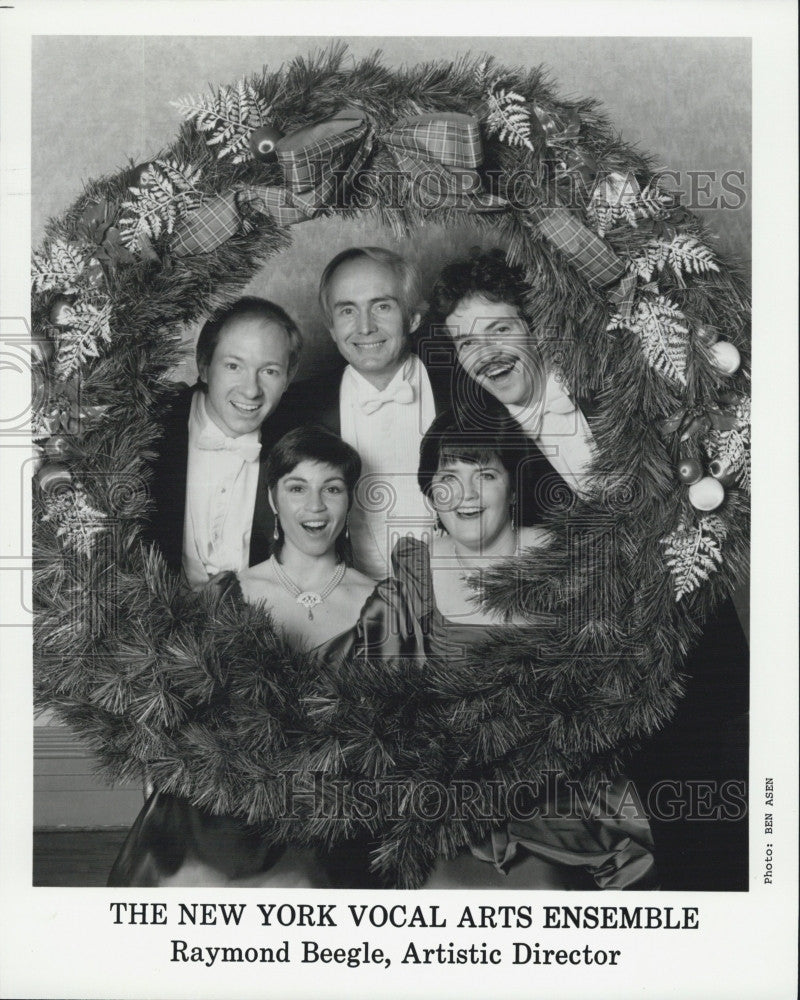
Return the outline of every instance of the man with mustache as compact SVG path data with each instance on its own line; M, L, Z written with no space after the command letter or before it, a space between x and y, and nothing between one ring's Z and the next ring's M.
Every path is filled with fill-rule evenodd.
M175 394L162 421L163 431L151 486L154 510L146 535L159 547L169 567L183 574L190 587L199 588L224 571L238 571L268 558L274 524L259 459L276 438L277 422L270 419L297 368L302 342L295 323L281 307L262 298L245 297L210 318L202 328L196 346L198 383Z
M551 485L565 481L573 492L580 494L594 455L594 440L585 415L574 402L553 371L547 369L534 345L522 311L525 286L522 274L508 265L501 251L490 251L465 260L454 261L443 270L432 291L429 324L434 332L443 329L453 343L459 364L475 382L498 400L519 425L531 444L531 459L538 468L537 475L542 476L542 454L553 471L548 476ZM532 496L525 499L530 510L534 502Z
M356 568L377 580L389 575L393 535L410 533L418 537L431 530L434 521L416 482L420 441L437 414L452 404L451 367L426 365L412 349L412 337L420 322L419 274L413 263L382 247L354 247L340 253L326 266L320 282L319 303L330 333L346 365L343 372L310 379L292 387L280 409L294 421L321 423L355 448L362 459L362 474L352 510L349 528Z

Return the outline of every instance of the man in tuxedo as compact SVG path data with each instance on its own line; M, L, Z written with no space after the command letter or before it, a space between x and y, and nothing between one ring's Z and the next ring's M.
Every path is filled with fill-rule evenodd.
M420 322L419 276L415 266L390 250L378 247L357 247L340 252L323 270L318 299L330 333L346 365L341 372L314 378L292 386L280 409L289 421L318 422L339 435L360 453L363 471L351 512L349 528L356 567L377 580L389 574L392 539L398 533L421 536L433 527L433 516L417 486L420 441L437 414L452 404L452 370L448 364L437 364L434 358L425 363L413 349L413 335Z
M150 489L155 509L147 532L173 570L182 571L189 585L198 589L223 570L237 571L268 558L274 524L260 460L275 438L277 424L270 419L297 367L302 341L296 325L281 307L257 297L244 297L209 319L203 326L196 345L198 383L175 394L163 418L163 435Z

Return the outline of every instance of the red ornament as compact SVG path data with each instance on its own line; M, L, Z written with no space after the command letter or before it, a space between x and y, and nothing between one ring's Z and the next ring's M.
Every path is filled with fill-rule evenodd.
M682 483L690 486L700 481L703 477L703 470L699 461L689 458L681 460L677 468L678 476Z
M255 129L250 135L249 144L251 151L256 159L263 162L267 162L276 158L276 144L284 135L273 126L266 125Z
M60 488L69 485L72 481L72 476L68 468L62 463L55 462L46 464L41 467L38 473L38 480L40 488L46 493L51 493L56 491Z
M143 175L149 171L151 167L151 165L148 161L135 166L131 171L130 176L130 182L129 186L138 188L141 187Z
M709 462L709 473L724 486L732 486L736 481L736 471L718 459Z
M99 202L93 202L86 206L82 214L81 221L84 226L88 229L92 229L105 226L108 207L104 200Z
M66 439L59 434L48 439L45 445L45 451L48 458L59 460L67 458L70 451L68 443Z

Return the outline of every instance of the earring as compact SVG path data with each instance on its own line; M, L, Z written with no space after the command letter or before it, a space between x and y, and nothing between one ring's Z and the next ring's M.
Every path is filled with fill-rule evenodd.
M510 519L513 533L517 531L516 506L516 499L510 505Z
M437 534L441 537L447 533L445 528L438 514L436 517L434 529Z
M274 526L273 535L273 539L277 541L280 537L279 530L279 519L277 514L275 514Z
M350 537L349 526L349 512L346 517L344 536L347 541Z

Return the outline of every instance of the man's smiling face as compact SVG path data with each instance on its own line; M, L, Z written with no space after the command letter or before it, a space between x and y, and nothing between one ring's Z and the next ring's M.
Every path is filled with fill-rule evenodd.
M277 405L289 382L290 348L288 335L281 325L260 317L242 316L228 321L221 331L209 365L199 373L207 384L206 407L209 417L230 438L257 430Z
M473 296L459 302L445 322L447 330L455 345L459 362L468 374L505 405L531 405L539 399L543 385L543 374L540 361L532 347L530 334L516 307L507 302L494 302L480 296Z
M408 315L402 296L401 280L390 268L367 257L347 261L335 270L329 285L327 295L331 316L330 332L341 354L355 370L379 389L384 388L401 367L410 350L410 335L419 323L419 314Z

